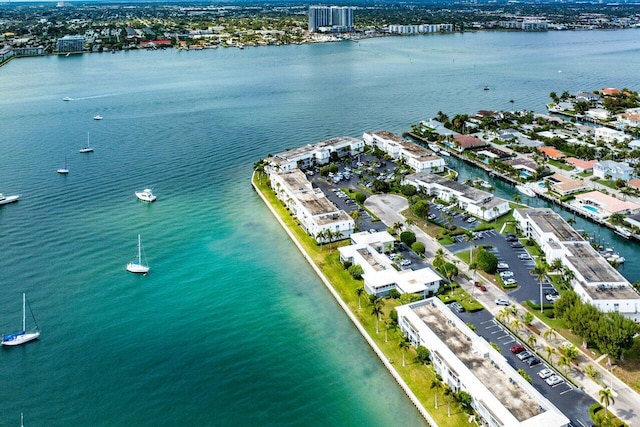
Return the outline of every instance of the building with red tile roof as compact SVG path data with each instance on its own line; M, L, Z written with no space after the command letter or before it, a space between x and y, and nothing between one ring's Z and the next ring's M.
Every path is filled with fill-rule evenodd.
M615 95L620 93L620 90L616 88L606 88L602 89L602 94L605 95Z
M586 161L572 157L569 157L565 159L566 163L573 165L575 168L583 172L586 171L592 171L594 166L597 161L595 160Z
M484 141L471 135L458 134L454 136L454 141L453 148L459 151L464 151L464 150L489 145Z
M566 157L566 155L554 147L546 146L542 147L538 147L538 151L542 153L547 157L556 160L562 159Z

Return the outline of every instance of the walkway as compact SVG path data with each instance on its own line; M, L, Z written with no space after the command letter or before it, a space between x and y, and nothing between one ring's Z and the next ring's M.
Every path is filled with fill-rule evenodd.
M580 350L577 360L580 370L572 367L568 374L572 379L582 386L585 392L595 400L599 402L599 393L604 386L611 387L614 393L615 404L609 407L611 411L630 426L640 426L640 395ZM457 278L461 286L487 308L495 317L503 307L495 304L495 298L509 298L507 294L479 275L475 276L486 285L487 292L477 292L476 288L468 278L473 276L473 272L468 269L466 264L459 262L458 267L460 274ZM405 219L399 212L408 208L408 203L405 198L394 195L372 195L365 202L365 206L370 209L388 226L398 222L405 223ZM428 262L432 262L437 250L443 249L447 259L458 259L444 247L439 244L436 239L426 233L417 226L413 225L409 229L414 232L417 240L423 243L426 249L425 256ZM531 324L540 331L535 348L539 353L544 354L544 348L548 346L556 349L556 354L560 354L559 350L564 340L558 335L556 339L545 340L543 336L548 327L537 318ZM587 365L592 365L597 371L600 384L583 373ZM527 310L519 304L515 303L521 314ZM526 332L523 337L524 340L530 332Z

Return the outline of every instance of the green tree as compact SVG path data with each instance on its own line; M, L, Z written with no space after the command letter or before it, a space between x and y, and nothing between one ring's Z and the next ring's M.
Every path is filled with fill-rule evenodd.
M615 404L615 399L614 399L612 390L608 388L604 388L606 389L601 389L599 392L600 399L599 400L601 404L605 407L605 415L607 419L609 418L608 411L608 407L611 405Z
M348 268L349 275L350 274L354 279L359 280L362 278L362 274L364 273L362 266L358 265L353 265Z
M494 274L497 269L498 260L496 256L492 253L485 250L485 249L481 247L477 249L476 261L478 268L490 274Z
M416 240L415 234L411 231L403 231L400 235L400 240L408 246L411 246Z
M419 201L413 205L412 210L413 213L420 218L425 218L428 216L430 209L430 205L428 201L426 200L421 200Z
M354 200L355 199L357 203L362 204L366 201L367 196L365 194L358 192L356 192L354 196Z
M355 290L357 297L358 295L358 309L361 309L361 297L365 292L364 288L363 287L359 287Z
M415 241L411 246L412 250L419 255L423 255L424 254L426 250L425 245L421 242Z
M406 350L410 347L410 343L407 337L403 335L400 341L399 342L399 347L402 351L402 366L405 367L405 356Z
M518 369L517 371L527 382L532 383L532 379L530 375L523 369Z
M473 400L473 397L467 392L463 390L461 390L456 393L456 399L460 404L466 411L470 411Z
M430 388L435 390L435 409L438 409L438 394L439 390L443 389L443 386L442 377L438 374L437 373L434 379L432 379L431 383Z
M430 350L427 348L421 345L419 345L416 350L417 355L416 358L418 362L425 364L429 363L430 357Z

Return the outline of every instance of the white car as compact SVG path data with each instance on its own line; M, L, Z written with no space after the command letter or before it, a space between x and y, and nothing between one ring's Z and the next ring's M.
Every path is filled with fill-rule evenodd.
M503 262L500 262L497 264L497 268L500 269L509 269L509 265L507 263Z
M554 371L548 368L545 368L538 372L538 376L543 379L546 379L554 375Z
M563 379L557 375L552 375L545 380L548 385L550 386L554 386L563 382Z
M522 254L518 255L518 258L522 260L526 260L530 259L530 256L527 254Z
M515 274L511 271L503 271L505 272L500 272L499 274L501 278L507 278L515 276L513 275Z
M508 279L504 279L503 282L506 285L510 285L515 284L517 283L515 279L511 278L506 278Z
M510 301L504 298L497 298L495 301L496 304L499 305L509 306L511 304Z
M400 262L401 266L407 266L411 265L411 261L412 260L404 259Z

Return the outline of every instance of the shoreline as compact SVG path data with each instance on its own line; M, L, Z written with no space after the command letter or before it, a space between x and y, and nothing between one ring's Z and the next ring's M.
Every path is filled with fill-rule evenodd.
M306 260L353 324L371 348L380 361L387 369L391 375L427 423L427 425L434 426L438 425L410 388L395 369L389 360L360 323L356 317L340 297L333 287L330 282L306 252L295 236L286 225L258 187L254 183L256 172L254 171L251 177L251 185L271 213Z

